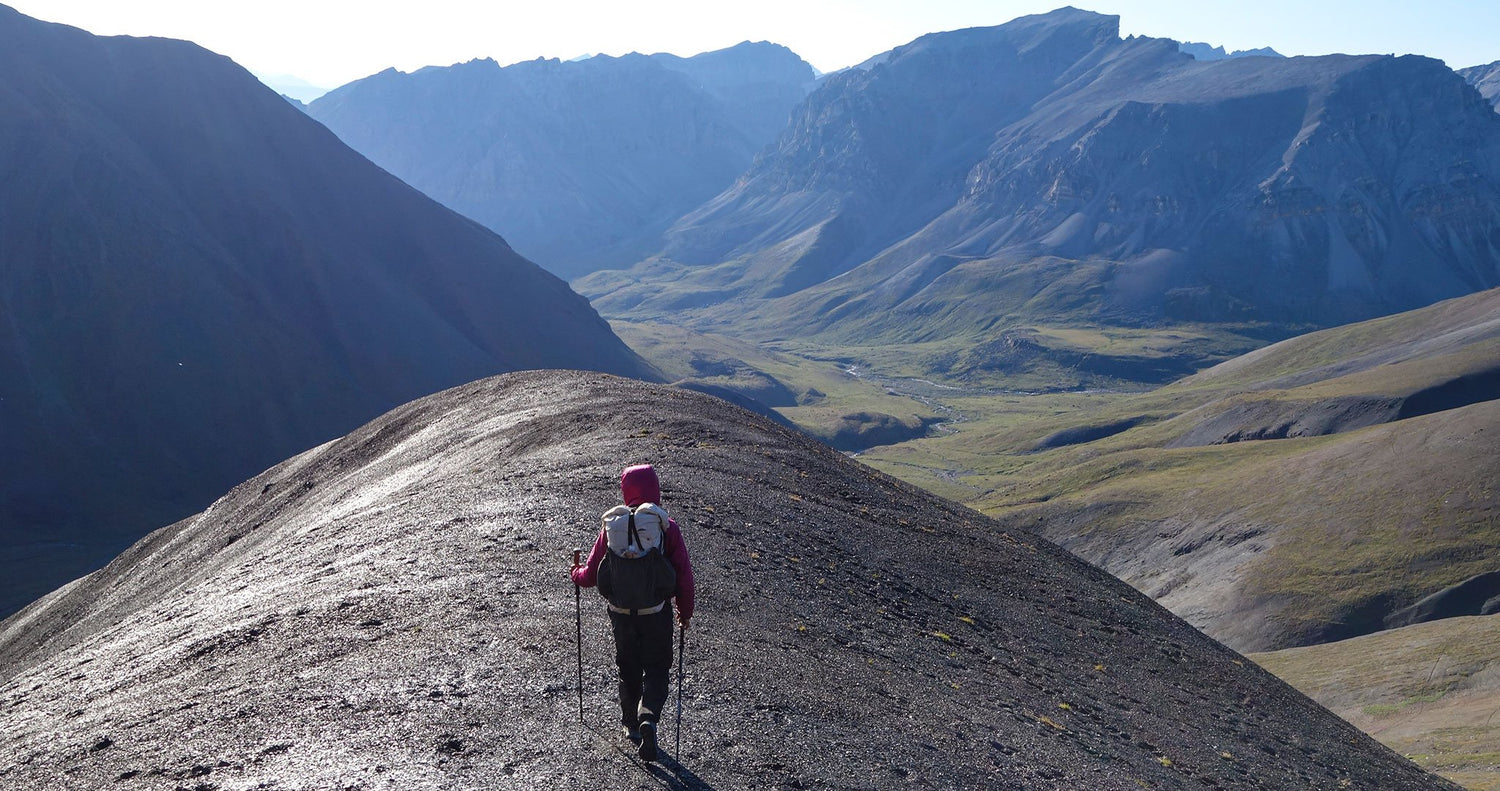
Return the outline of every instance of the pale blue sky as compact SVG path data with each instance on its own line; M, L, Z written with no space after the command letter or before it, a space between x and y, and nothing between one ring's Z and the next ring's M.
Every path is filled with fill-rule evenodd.
M427 0L421 2L322 0L0 0L31 16L77 26L99 34L157 35L192 40L261 73L294 75L329 88L392 66L406 71L489 56L504 64L541 56L568 58L586 53L669 52L687 56L749 40L769 40L786 45L824 72L842 68L928 32L1002 23L1017 16L1051 10L1063 0L763 0L735 4L684 0ZM1256 0L1247 3L1216 0L1072 0L1075 6L1122 16L1122 32L1218 44L1232 50L1270 46L1287 55L1336 53L1422 53L1461 67L1500 60L1500 0Z

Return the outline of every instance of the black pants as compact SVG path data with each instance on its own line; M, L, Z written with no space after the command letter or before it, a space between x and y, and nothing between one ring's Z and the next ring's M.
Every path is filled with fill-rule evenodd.
M631 615L609 611L616 651L616 662L619 672L619 699L622 711L622 723L633 726L640 722L658 722L667 698L670 671L673 660L673 640L674 622L672 605L668 603L660 612L647 615Z

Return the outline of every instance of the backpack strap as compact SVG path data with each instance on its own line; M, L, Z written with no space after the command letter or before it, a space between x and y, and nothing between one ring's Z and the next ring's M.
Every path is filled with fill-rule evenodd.
M635 516L633 512L629 516L629 520L627 530L627 547L632 544L644 550L644 547L639 538L639 534L635 525Z

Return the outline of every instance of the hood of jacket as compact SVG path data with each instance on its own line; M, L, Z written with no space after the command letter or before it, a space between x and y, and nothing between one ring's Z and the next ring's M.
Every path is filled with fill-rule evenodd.
M645 502L660 503L660 487L657 473L650 464L627 467L622 473L620 482L621 492L625 504L634 508Z

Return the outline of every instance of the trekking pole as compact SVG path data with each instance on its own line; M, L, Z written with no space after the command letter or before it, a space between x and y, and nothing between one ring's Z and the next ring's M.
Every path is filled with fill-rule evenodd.
M580 723L584 722L583 687L582 635L581 612L581 588L575 579L574 585L575 591L576 635L578 683L578 710ZM573 568L580 566L581 549L575 548L573 552Z
M679 625L679 634L678 664L677 681L677 698L676 725L674 729L675 743L673 757L680 762L681 758L680 744L681 742L682 698L684 676L683 667L685 648L685 628Z

